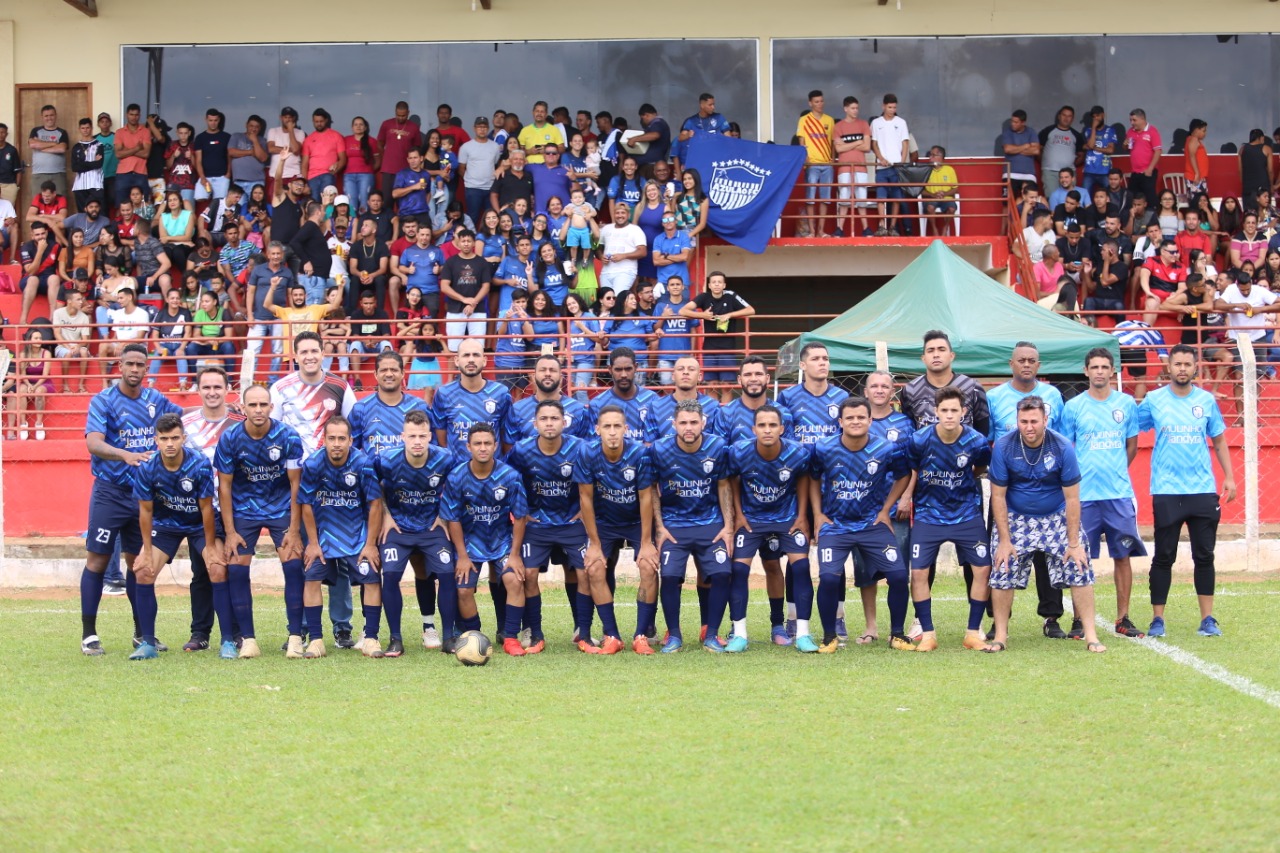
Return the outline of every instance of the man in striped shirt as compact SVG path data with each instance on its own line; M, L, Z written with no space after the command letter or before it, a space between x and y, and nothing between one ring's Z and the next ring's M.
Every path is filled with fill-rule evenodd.
M1134 381L1133 396L1138 403L1146 396L1146 376L1149 350L1154 349L1165 371L1168 366L1168 353L1162 333L1145 322L1137 320L1126 320L1116 324L1111 334L1117 338L1121 348L1121 366L1127 367Z

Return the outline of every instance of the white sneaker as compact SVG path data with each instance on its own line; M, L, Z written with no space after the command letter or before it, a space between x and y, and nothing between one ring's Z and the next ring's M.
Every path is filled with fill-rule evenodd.
M249 659L261 657L261 651L259 645L254 638L244 638L238 656L241 659Z
M913 642L917 642L924 633L919 619L915 619L907 633L907 637Z
M429 650L433 650L441 648L442 642L437 629L433 626L423 630L423 648Z

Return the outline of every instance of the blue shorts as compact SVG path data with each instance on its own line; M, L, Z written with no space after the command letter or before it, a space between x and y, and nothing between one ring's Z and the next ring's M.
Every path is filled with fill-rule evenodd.
M588 541L584 525L580 521L567 525L554 525L526 524L521 557L526 567L534 567L545 571L555 556L564 568L583 569L585 565L585 554Z
M861 588L875 585L881 578L894 582L907 580L907 570L893 530L885 525L877 523L863 530L850 533L837 533L821 532L818 537L819 576L844 576L845 561L852 555L854 563L853 577L855 586Z
M959 560L972 566L989 567L991 562L988 533L983 519L979 517L953 525L939 525L917 522L912 528L910 555L910 567L914 570L924 570L934 565L940 546L947 541L954 544Z
M779 560L784 554L808 556L810 542L803 532L790 533L790 523L776 523L774 524L754 524L750 532L740 528L734 535L733 560L749 562L758 552L762 560Z
M486 561L482 560L474 560L473 564L475 568L468 574L466 579L457 583L457 589L473 589L477 588L480 571L487 564L491 584L511 570L507 566L508 558L504 556L499 559Z
M637 551L641 545L641 527L639 523L629 527L613 527L597 522L599 540L603 554L608 558L626 543Z
M424 532L389 532L381 548L382 571L388 574L403 574L405 568L413 554L422 554L425 559L427 571L433 574L454 574L455 549L442 529L435 528Z
M957 203L954 201L949 201L938 199L925 199L926 208L934 208L938 214L957 213Z
M110 555L114 552L117 539L119 539L122 554L136 555L141 550L142 542L139 521L139 503L130 488L114 485L95 478L92 488L86 536L86 550L92 553Z
M589 228L571 228L568 231L566 245L569 248L574 248L591 249L592 245L591 233Z
M152 535L152 548L161 552L167 556L166 564L172 560L182 542L186 539L192 560L202 559L201 555L206 543L203 529L193 532L181 532L165 530L153 530ZM161 568L157 566L152 568Z
M677 542L664 541L660 549L659 561L661 577L686 578L688 558L693 557L704 575L711 576L727 573L731 571L729 550L722 541L713 541L723 528L719 523L684 527L667 527Z
M320 582L326 585L333 585L342 576L347 577L352 585L373 584L381 584L381 577L378 571L367 564L363 564L359 555L333 557L323 561L314 561L305 568L305 580L309 582Z
M899 173L895 167L891 166L886 168L877 168L875 183L880 184L896 184L900 182ZM889 186L878 186L875 191L877 199L902 199L904 196L902 188Z
M1147 551L1137 530L1136 515L1133 501L1129 499L1112 499L1110 500L1084 501L1081 505L1081 526L1088 543L1090 559L1097 559L1100 554L1102 536L1105 532L1109 557L1113 559L1134 556L1147 556Z
M806 199L813 199L817 197L825 200L832 198L832 187L828 185L834 183L834 165L807 165L805 172L805 182L810 185L806 187ZM827 184L827 186L814 186L814 184Z
M259 519L242 519L238 517L235 520L235 531L244 541L245 545L236 552L239 556L255 554L256 545L264 528L268 531L274 546L279 549L288 530L288 519L263 520Z

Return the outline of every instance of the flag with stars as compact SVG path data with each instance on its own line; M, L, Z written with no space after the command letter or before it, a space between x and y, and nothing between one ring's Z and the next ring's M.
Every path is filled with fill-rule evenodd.
M728 242L756 253L763 253L804 164L807 154L802 146L769 145L716 134L696 134L689 142L684 167L696 169L700 175L709 201L708 228Z

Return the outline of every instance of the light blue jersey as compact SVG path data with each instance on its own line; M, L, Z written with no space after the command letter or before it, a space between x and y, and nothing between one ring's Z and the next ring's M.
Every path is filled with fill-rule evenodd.
M1023 398L1033 395L1040 396L1046 404L1046 427L1056 430L1055 418L1059 417L1064 407L1063 399L1060 392L1050 384L1038 380L1032 391L1023 392L1014 388L1011 382L1007 382L986 392L990 413L990 425L988 439L993 443L1005 434L1017 430L1017 405Z
M1177 396L1168 386L1149 393L1137 408L1138 430L1156 430L1155 443L1151 460L1151 494L1187 495L1216 493L1217 488L1206 438L1215 438L1225 432L1225 424L1215 399L1209 392L1193 386L1187 396Z
M1127 441L1139 433L1137 404L1130 395L1113 390L1106 400L1097 400L1087 393L1076 396L1065 405L1057 425L1059 433L1075 444L1081 474L1080 497L1082 501L1133 499L1134 493L1128 470Z

